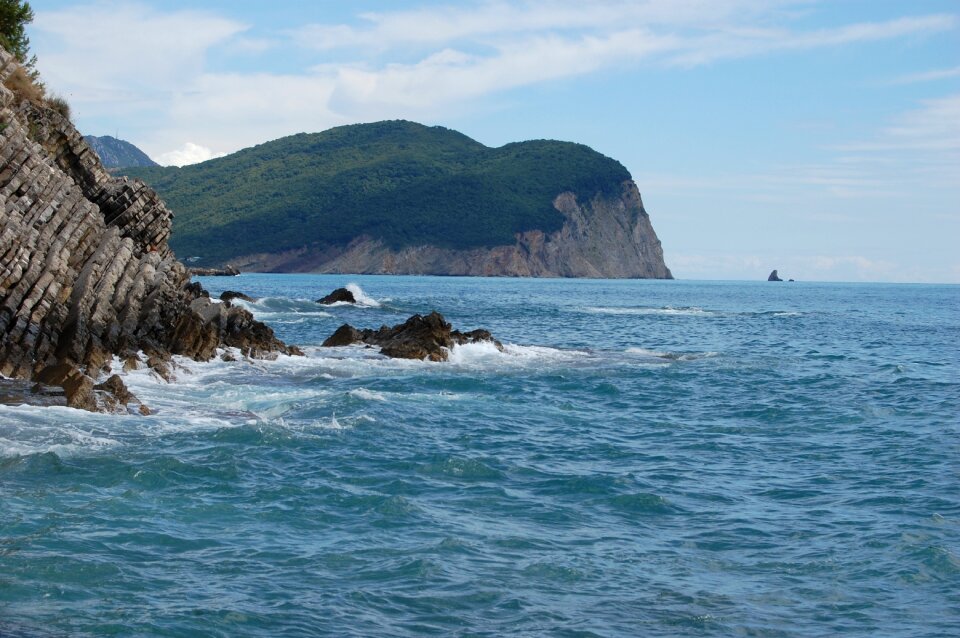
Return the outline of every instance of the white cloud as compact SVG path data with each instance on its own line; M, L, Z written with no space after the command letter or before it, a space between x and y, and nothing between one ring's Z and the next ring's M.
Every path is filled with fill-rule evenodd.
M897 85L929 82L957 77L960 77L960 66L946 69L938 69L900 76L889 82L889 84Z
M435 5L428 8L363 14L358 24L317 24L298 29L290 35L301 46L330 53L306 68L279 73L232 73L206 68L209 57L240 56L247 62L259 56L283 56L286 43L252 34L249 25L206 11L166 11L143 4L113 0L37 13L31 33L47 85L70 100L79 122L97 119L114 129L112 120L135 114L142 127L129 133L145 141L146 151L161 155L189 141L212 148L231 150L290 133L317 130L341 123L399 117L429 119L473 108L481 98L521 87L639 65L697 65L733 57L832 46L936 32L957 26L953 15L932 15L853 24L813 31L790 30L792 12L807 7L809 0L644 0L505 2ZM309 58L309 50L290 57Z
M83 109L87 103L102 109L106 104L122 106L129 103L161 103L203 69L205 52L246 30L247 25L206 12L196 11L163 12L141 4L110 1L52 11L38 11L32 29L34 48L40 52L38 65L47 83Z
M215 153L210 149L191 142L186 142L181 148L158 155L154 160L161 165L170 166L183 166L198 163L219 157L223 157L227 153Z

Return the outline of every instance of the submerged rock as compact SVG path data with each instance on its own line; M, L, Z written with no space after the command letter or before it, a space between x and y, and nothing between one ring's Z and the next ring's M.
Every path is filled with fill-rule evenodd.
M334 347L362 343L381 347L380 352L388 357L437 361L447 361L452 346L480 342L492 342L500 351L504 347L487 330L479 329L464 333L453 329L440 313L435 311L426 316L416 314L402 324L391 327L383 326L377 330L369 329L357 329L347 324L342 325L321 345L325 347Z
M767 281L784 281L778 276L778 272L775 268L770 274Z
M317 303L328 305L340 302L355 304L357 300L352 292L345 288L339 288L322 298L317 300Z

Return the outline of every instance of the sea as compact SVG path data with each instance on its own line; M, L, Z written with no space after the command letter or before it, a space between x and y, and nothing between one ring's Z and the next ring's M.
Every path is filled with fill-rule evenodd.
M0 406L0 637L100 636L561 636L816 636L927 637L960 635L960 286L808 283L503 279L432 277L244 274L234 278L201 278L214 297L227 288L259 298L244 305L307 355L264 360L177 361L173 384L144 369L123 374L128 387L154 412L151 416L94 414L60 407ZM375 328L434 310L462 331L486 327L503 343L456 346L445 363L390 359L365 346L322 348L321 343L342 323ZM358 294L358 305L319 306L314 300L345 284Z

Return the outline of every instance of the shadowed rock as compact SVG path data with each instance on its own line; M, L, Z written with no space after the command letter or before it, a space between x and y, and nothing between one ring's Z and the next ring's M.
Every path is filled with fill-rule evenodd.
M784 281L778 276L778 272L775 268L768 277L768 281Z
M347 324L342 325L323 343L323 347L335 347L359 343L380 346L382 354L392 358L399 358L438 361L447 361L452 346L480 342L491 342L501 351L503 346L487 330L479 329L464 333L453 329L443 316L435 311L426 316L415 315L402 324L391 327L383 326L377 330L369 329L357 329Z
M231 301L235 299L240 299L244 301L251 302L255 302L256 299L245 294L241 292L228 290L223 292L219 297L221 301Z
M191 275L198 276L236 276L240 274L240 270L230 265L228 265L223 268L202 268L198 267L189 269Z
M339 288L322 298L317 300L317 303L329 305L339 302L344 302L354 304L356 303L356 299L351 291L345 288Z

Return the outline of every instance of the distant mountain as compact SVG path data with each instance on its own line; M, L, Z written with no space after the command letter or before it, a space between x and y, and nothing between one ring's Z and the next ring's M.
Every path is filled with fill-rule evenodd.
M109 136L84 136L84 139L99 156L103 165L108 168L145 167L155 167L159 165L151 159L141 150L129 142Z
M207 267L230 263L244 270L424 274L670 278L660 246L630 175L622 164L578 143L538 140L489 148L456 131L404 121L343 126L320 133L293 135L188 167L124 168L124 174L141 178L157 190L176 214L171 245L180 256Z

